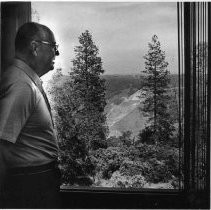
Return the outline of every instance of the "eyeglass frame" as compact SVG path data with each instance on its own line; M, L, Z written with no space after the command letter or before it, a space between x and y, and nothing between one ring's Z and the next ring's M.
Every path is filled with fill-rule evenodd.
M53 47L55 51L55 54L58 55L59 55L59 51L58 50L59 45L58 44L54 44L47 41L39 40L33 40L33 41L41 43L46 44Z

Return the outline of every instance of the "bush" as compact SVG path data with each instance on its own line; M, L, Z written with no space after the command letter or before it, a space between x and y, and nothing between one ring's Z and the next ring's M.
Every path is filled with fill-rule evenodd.
M172 175L164 161L159 161L155 158L152 158L147 161L139 160L141 161L133 161L127 160L123 161L119 170L122 175L127 176L139 175L144 176L146 181L152 183L164 182L168 182L172 177Z
M123 161L119 170L122 175L130 176L143 174L143 172L147 167L147 163L141 160L137 161L132 161L128 159L127 159Z
M155 143L154 139L154 135L152 129L149 127L145 127L141 132L140 130L139 136L138 134L139 140L141 143L153 144Z
M143 188L143 187L146 183L145 178L141 175L135 175L129 176L121 174L119 171L115 171L117 172L114 172L110 180L112 183L113 187L128 188Z
M114 136L112 136L108 138L107 141L107 146L110 147L117 147L121 146L121 143L119 142L119 138Z
M139 143L135 148L135 146L125 147L127 146L119 147L109 147L106 149L100 149L94 152L93 156L95 163L97 176L101 178L101 179L105 179L113 182L115 176L115 182L119 187L133 185L128 180L138 176L143 176L145 181L152 183L156 183L161 182L165 183L172 180L176 180L179 175L179 169L178 171L179 162L179 158L178 149L167 146L152 145ZM122 177L124 181L120 182L120 177ZM114 176L117 172L118 176L116 175Z
M172 175L171 171L168 170L168 166L165 163L165 161L159 161L155 158L151 158L153 159L149 159L150 170L146 172L149 172L144 174L148 182L158 183L159 182L167 182L172 179Z
M138 147L140 154L139 156L145 164L145 167L142 172L148 182L158 183L159 182L167 182L173 178L171 177L178 177L179 173L179 150L175 148L172 148L168 146L160 146L144 144L139 144Z
M97 150L92 152L92 157L94 162L96 166L96 173L103 179L109 179L116 170L118 170L121 164L125 157L125 150L119 147L109 147L106 149L99 149Z

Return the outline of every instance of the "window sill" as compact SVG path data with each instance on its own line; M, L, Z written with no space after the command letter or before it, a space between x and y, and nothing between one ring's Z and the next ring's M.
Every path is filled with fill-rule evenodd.
M111 193L130 194L139 194L144 193L144 194L148 193L153 194L159 193L160 194L177 194L183 192L183 190L175 189L161 189L143 188L119 188L101 187L89 187L83 186L61 186L60 191L63 192L80 192L99 193Z
M64 208L91 209L93 208L98 209L111 209L109 208L116 209L124 209L128 208L139 209L147 208L149 209L158 208L162 209L167 208L172 209L186 208L187 206L186 200L183 191L179 190L159 189L127 189L113 188L91 187L64 187L64 185L61 189L62 202Z

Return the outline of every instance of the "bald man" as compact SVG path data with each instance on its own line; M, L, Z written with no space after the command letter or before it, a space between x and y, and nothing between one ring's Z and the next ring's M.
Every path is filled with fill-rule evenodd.
M54 63L55 57L59 55L58 49L53 32L46 26L34 22L30 22L21 26L18 31L15 40L15 58L13 64L5 71L0 84L0 197L0 207L7 208L59 208L60 202L59 196L60 174L57 163L58 153L58 146L56 137L54 131L54 127L51 110L48 100L42 86L41 76L54 69Z

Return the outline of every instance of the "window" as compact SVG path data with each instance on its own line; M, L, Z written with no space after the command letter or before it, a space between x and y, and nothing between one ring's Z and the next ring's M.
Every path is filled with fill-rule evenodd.
M176 3L126 3L120 2L116 3L66 2L32 2L32 20L48 25L54 32L60 46L60 56L57 61L56 72L46 84L54 111L61 151L61 166L63 174L63 187L87 186L92 187L106 187L124 189L142 189L146 188L161 189L180 189L179 150L179 135L178 117L179 113L178 80L177 7Z

